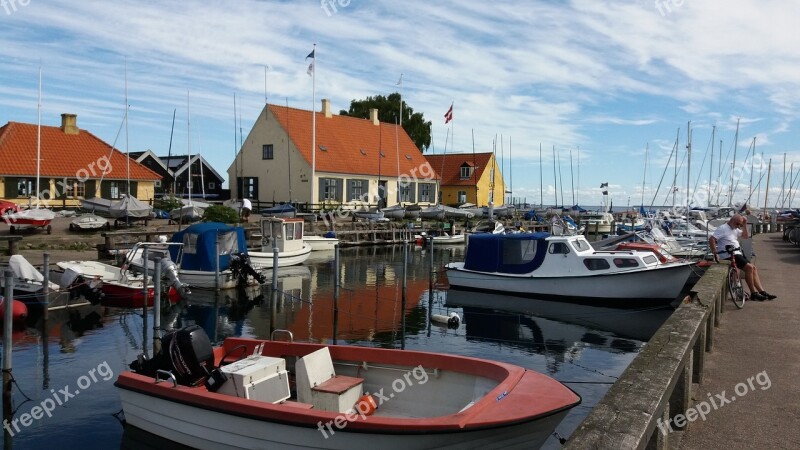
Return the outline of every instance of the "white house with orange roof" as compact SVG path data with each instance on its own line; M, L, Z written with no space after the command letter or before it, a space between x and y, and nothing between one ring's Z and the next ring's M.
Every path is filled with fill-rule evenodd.
M321 112L314 111L316 132L312 133L312 112L283 106L266 105L247 137L235 160L228 169L232 198L244 197L263 202L284 202L307 203L312 209L341 207L347 209L370 205L418 204L425 206L438 203L437 173L403 129L395 124L380 123L377 109L372 110L370 120L332 114L330 100L323 99Z
M62 114L61 126L41 126L39 173L39 188L37 193L37 125L17 122L9 122L0 128L0 198L20 204L26 204L33 198L37 198L48 206L79 207L81 199L99 196L109 199L116 199L127 193L145 201L153 198L155 181L161 178L158 174L131 159L88 131L79 129L76 114Z

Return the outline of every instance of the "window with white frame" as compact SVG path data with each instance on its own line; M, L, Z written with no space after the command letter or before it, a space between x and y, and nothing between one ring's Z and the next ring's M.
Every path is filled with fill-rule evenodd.
M458 196L457 194L458 199L458 203L465 203L466 201L466 191L458 191Z

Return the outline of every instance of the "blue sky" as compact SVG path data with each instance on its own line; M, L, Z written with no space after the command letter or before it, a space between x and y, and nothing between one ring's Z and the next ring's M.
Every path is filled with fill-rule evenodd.
M319 1L118 1L0 0L0 121L36 122L37 70L41 63L43 74L42 124L57 125L63 112L78 113L78 124L112 144L123 119L126 60L130 109L128 145L131 151L149 149L165 155L169 145L173 110L178 110L172 151L187 152L186 97L191 94L192 143L221 173L226 171L235 153L233 96L236 91L245 135L263 106L266 64L268 102L310 110L313 100L305 57L317 43L317 110L320 98L330 98L334 111L348 108L350 100L394 92L403 72L403 98L432 122L435 152L471 152L473 130L476 151L492 151L494 137L503 137L505 182L513 181L513 195L533 203L561 201L561 188L553 182L553 146L560 161L564 203L600 204L602 182L608 182L615 206L641 203L643 175L645 204L651 203L680 127L678 197L686 198L686 123L692 122L691 190L696 203L705 204L712 127L716 126L714 169L710 179L716 187L720 139L723 157L719 203L727 204L736 125L740 121L734 203L749 197L751 160L745 158L755 137L755 153L772 160L769 200L770 209L788 189L782 163L800 170L800 152L797 145L800 103L800 4L776 0L743 0L727 3L709 0L439 2L339 0ZM766 167L756 159L751 203L763 205ZM670 168L654 203L663 204L674 177ZM455 105L450 137L442 116L453 101ZM539 144L543 146L543 191L540 195ZM116 146L125 150L124 132Z

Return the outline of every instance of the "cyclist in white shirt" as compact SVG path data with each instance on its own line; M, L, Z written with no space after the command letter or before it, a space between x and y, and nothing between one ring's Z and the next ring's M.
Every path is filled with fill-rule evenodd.
M717 263L721 259L729 260L733 257L738 268L745 270L745 280L750 291L750 299L759 301L776 299L777 296L770 294L763 289L756 266L747 259L740 251L736 252L732 255L725 248L729 246L738 249L739 245L738 238L746 239L750 238L746 224L747 220L742 215L736 214L727 222L717 228L709 239L709 246L714 256L714 259Z

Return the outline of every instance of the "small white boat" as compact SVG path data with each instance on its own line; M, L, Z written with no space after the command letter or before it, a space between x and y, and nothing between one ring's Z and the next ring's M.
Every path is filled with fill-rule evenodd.
M406 212L405 207L399 204L388 207L380 209L386 219L390 219L399 220L404 218Z
M278 267L290 266L303 263L311 253L312 246L304 242L303 228L304 224L303 219L295 218L265 217L261 221L262 244L260 249L248 249L248 255L253 266L262 269L273 268L274 247L278 249Z
M463 244L465 241L465 234L453 234L453 235L446 233L440 234L442 235L433 236L434 245L459 244Z
M472 228L471 233L484 233L501 234L505 233L505 227L502 222L495 220L481 220Z
M611 232L614 219L613 215L608 212L602 212L600 213L585 213L580 216L580 223L588 232L593 233L607 234Z
M523 295L546 299L551 298L577 302L616 303L620 306L639 306L656 303L667 303L676 299L692 273L692 262L673 262L663 263L650 251L629 250L617 251L596 251L582 235L562 236L551 236L547 233L523 233L499 235L482 233L471 235L464 262L451 263L446 266L449 285L463 288Z
M145 297L143 277L125 268L118 267L95 261L66 261L58 263L51 273L53 277L61 279L63 284L67 282L80 284L101 281L100 288L104 296L99 302L106 306L130 308L138 308L143 306ZM148 306L152 306L155 298L154 287L150 279L147 286L146 297Z
M226 338L220 347L213 348L206 333L197 325L164 336L162 348L169 351L150 360L140 359L131 364L132 370L120 373L116 383L128 425L196 449L302 448L407 450L441 448L540 448L571 408L581 403L579 395L551 377L519 366L477 358L417 351L234 338ZM177 357L184 364L173 364Z
M51 221L55 218L55 214L52 210L43 208L31 208L5 215L3 219L9 226L10 233L14 234L17 230L43 228L47 234L51 234L52 230Z
M110 224L108 219L89 213L87 214L82 214L71 221L69 228L72 231L85 230L110 229Z
M14 294L19 300L36 302L39 301L38 296L42 291L44 286L44 278L42 274L21 255L13 255L9 257L7 269L12 272L14 280ZM52 281L49 281L49 292L54 292L60 289L60 286ZM5 278L0 275L0 287L5 288Z
M306 244L310 245L312 251L327 251L334 250L335 246L339 243L339 239L335 237L320 236L312 235L304 235L303 239Z
M190 199L191 200L181 200L183 206L170 211L170 220L180 223L186 223L195 222L201 220L203 217L205 209L211 206L207 203L194 201Z
M353 217L353 221L360 219L370 221L381 221L386 220L383 210L373 209L369 210L358 210L352 212Z

